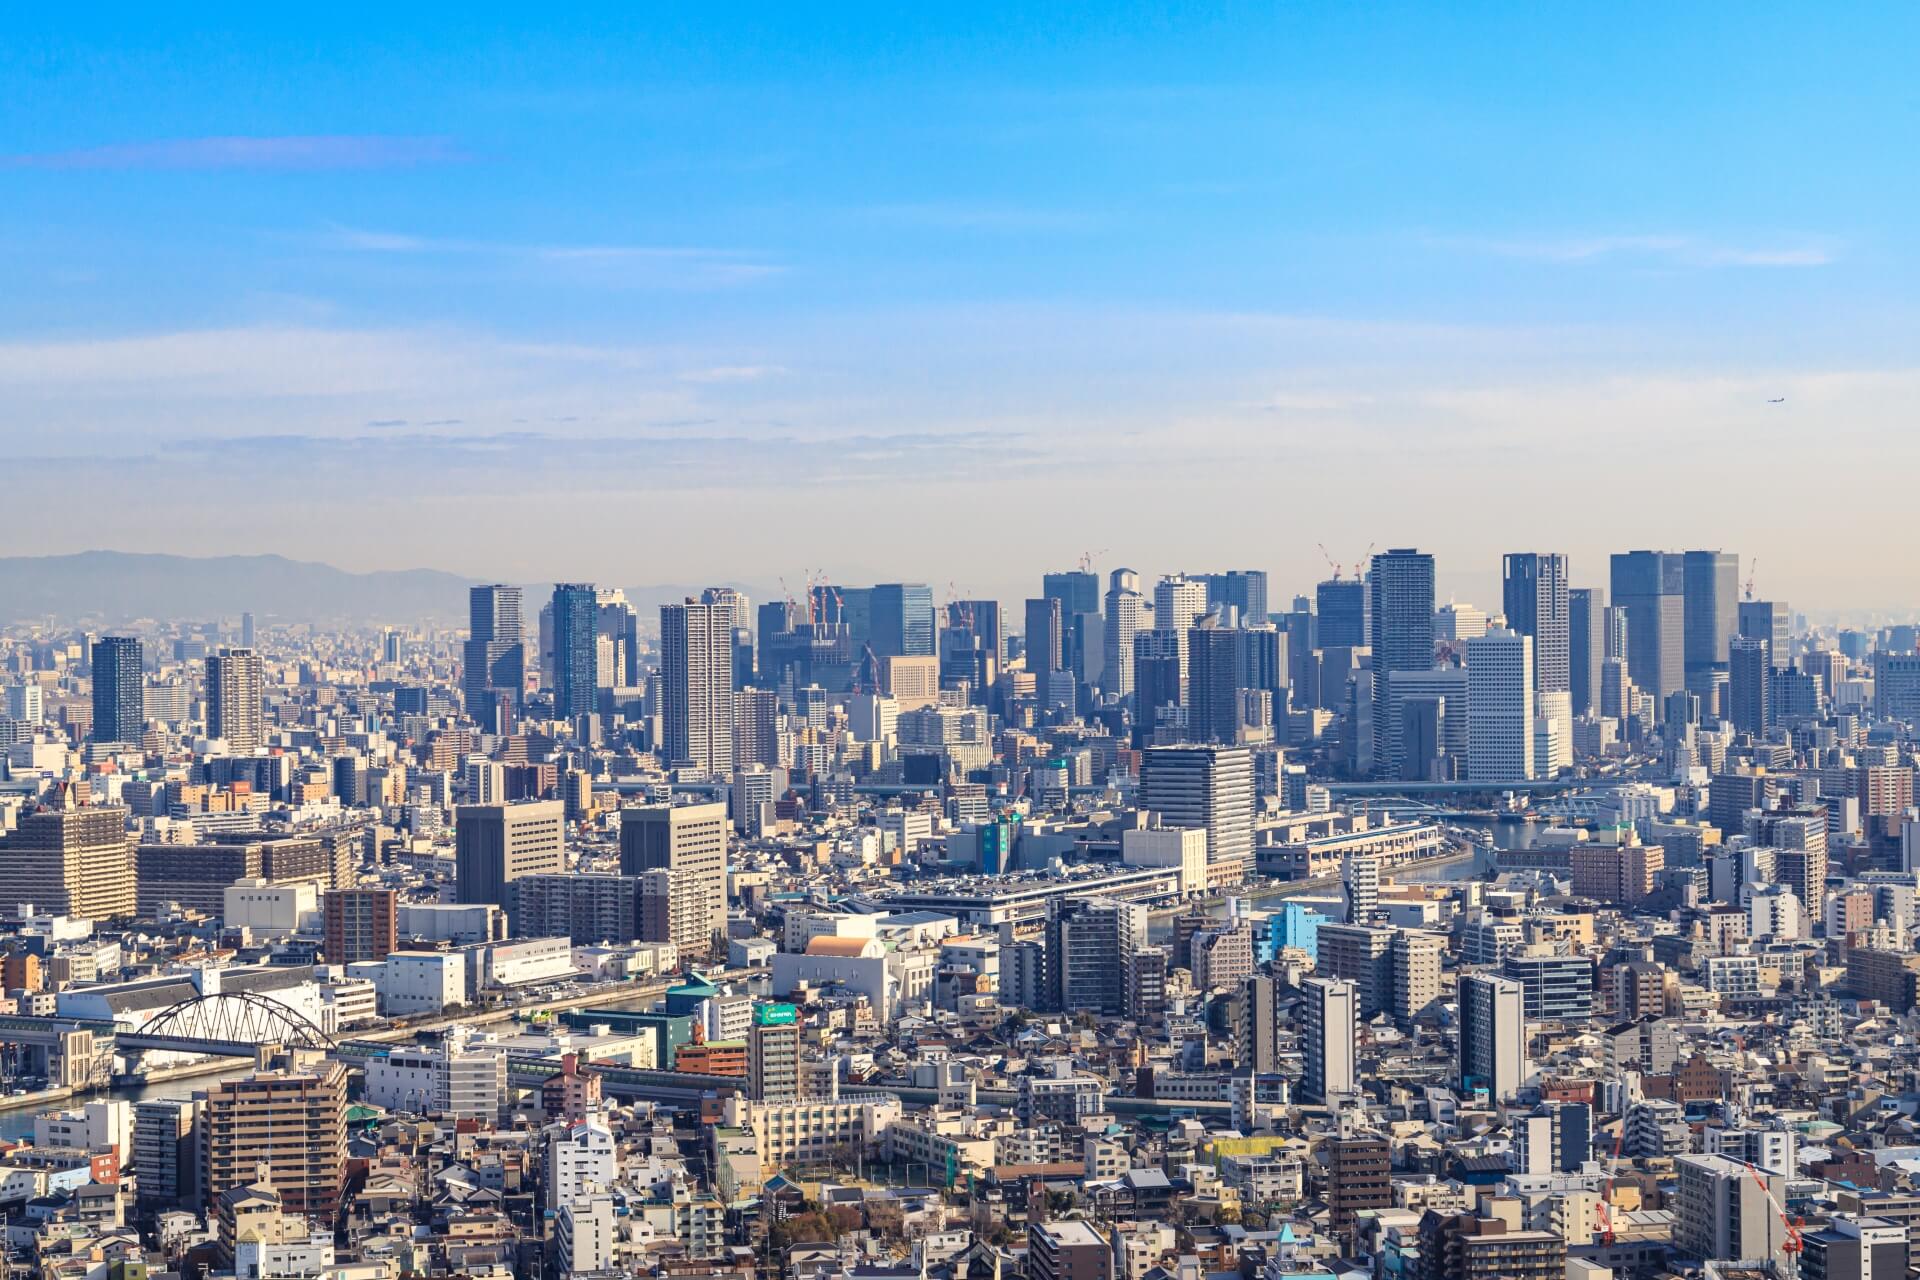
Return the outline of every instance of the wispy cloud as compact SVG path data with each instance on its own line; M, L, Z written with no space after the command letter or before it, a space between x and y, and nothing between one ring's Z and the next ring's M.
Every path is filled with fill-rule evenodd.
M859 210L860 215L876 222L946 231L971 231L1001 233L1036 232L1060 232L1084 229L1094 224L1095 218L1080 211L998 204L936 201L871 205Z
M0 167L19 169L78 170L156 169L161 170L324 170L399 168L459 161L468 158L449 138L432 136L382 135L320 135L242 136L235 135L144 141L52 152L17 153L0 157Z
M781 375L788 371L782 367L774 365L732 365L689 370L678 375L682 381L706 384L716 384L754 382Z
M523 244L462 237L439 237L335 225L320 237L323 247L372 254L470 256L562 269L577 269L595 279L617 283L646 283L670 286L709 286L746 284L783 273L786 267L747 249L670 245L585 244Z
M1429 242L1460 251L1552 263L1578 264L1609 260L1637 261L1671 267L1702 268L1743 267L1764 268L1826 266L1836 259L1836 249L1828 241L1812 239L1772 244L1742 244L1689 235L1657 234L1618 234L1537 238L1428 237Z

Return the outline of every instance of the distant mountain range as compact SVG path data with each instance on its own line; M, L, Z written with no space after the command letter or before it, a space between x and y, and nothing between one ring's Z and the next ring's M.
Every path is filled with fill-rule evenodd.
M261 622L372 622L465 626L468 588L481 581L430 568L355 573L322 563L298 561L275 555L202 557L92 550L73 555L0 557L0 624L47 618L63 623L121 624L144 618L158 620L209 620L252 612ZM659 604L698 594L700 586L656 585L625 588L628 599L639 613L643 630L656 623ZM532 625L550 584L528 585L524 612Z

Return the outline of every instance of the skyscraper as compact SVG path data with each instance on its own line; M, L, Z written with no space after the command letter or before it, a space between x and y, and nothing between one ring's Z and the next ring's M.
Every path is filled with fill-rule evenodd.
M1153 742L1156 721L1163 707L1182 707L1186 694L1182 665L1181 633L1156 629L1135 631L1133 638L1134 725L1136 747Z
M1522 781L1534 778L1535 693L1533 638L1508 629L1498 628L1467 642L1468 778L1476 782Z
M1598 710L1601 663L1604 657L1603 617L1605 610L1604 591L1588 588L1570 590L1568 602L1569 639L1569 686L1573 714L1577 717L1596 715Z
M1324 1103L1330 1095L1352 1091L1356 1084L1355 1061L1358 1026L1358 1001L1356 985L1350 980L1318 977L1303 981L1301 1044L1303 1058L1302 1095L1307 1101Z
M1259 626L1270 622L1267 600L1268 582L1266 570L1229 571L1200 576L1207 589L1209 610L1225 605L1237 611L1239 624L1243 626Z
M1122 568L1111 571L1105 602L1106 618L1105 636L1106 658L1104 666L1105 691L1123 700L1133 693L1135 680L1133 636L1145 626L1146 602L1141 592L1139 575L1131 569Z
M1316 588L1317 632L1316 636L1317 648L1363 647L1368 643L1367 622L1368 594L1367 584L1361 579L1336 579L1320 582Z
M636 876L662 869L684 873L692 890L700 896L710 939L718 942L726 936L728 823L725 804L713 803L638 806L620 810L621 875Z
M1566 556L1556 553L1513 553L1504 557L1504 609L1509 629L1533 640L1535 690L1539 693L1570 690L1570 603Z
M1738 629L1739 568L1737 554L1718 551L1694 550L1682 555L1685 635L1683 666L1685 687L1702 696L1704 706L1712 694L1718 672L1723 680L1729 659L1729 642Z
M1394 549L1374 556L1370 575L1373 733L1373 770L1382 777L1399 778L1402 758L1402 723L1398 705L1394 705L1390 675L1393 671L1426 671L1433 667L1434 557L1411 549Z
M1743 600L1738 605L1738 628L1741 635L1770 641L1772 667L1787 670L1791 665L1790 611L1784 602Z
M264 744L264 672L261 657L249 648L223 648L206 658L206 680L208 732L210 738L224 739L233 755L251 755Z
M1063 618L1069 619L1075 614L1100 612L1099 578L1097 574L1084 570L1048 573L1043 575L1043 597L1060 601L1060 611Z
M556 718L570 721L593 712L597 703L598 613L598 593L591 583L558 583L552 595L554 646L554 701Z
M733 707L732 648L733 616L726 604L699 604L688 598L683 604L660 606L661 650L663 754L670 763L687 763L706 773L728 772L734 767L732 736Z
M1054 596L1028 598L1025 603L1026 668L1042 679L1050 673L1063 669L1064 637L1062 606L1061 600Z
M1636 686L1653 697L1657 715L1664 716L1668 697L1683 687L1685 675L1685 574L1683 556L1673 553L1640 550L1611 556L1611 594L1615 607L1623 611L1626 623L1626 658L1628 675Z
M465 644L462 683L470 715L489 705L495 693L509 693L516 708L524 701L526 657L521 611L522 592L520 587L500 584L471 587L469 639Z
M565 818L563 802L552 800L505 804L474 804L456 808L456 901L462 903L491 903L513 908L511 883L526 875L566 873Z
M1772 726L1770 697L1772 672L1771 645L1767 639L1741 634L1730 641L1729 699L1728 716L1737 731L1763 737Z
M330 889L322 898L324 954L329 964L343 965L356 962L382 960L397 947L397 894L395 890L383 888Z
M92 644L92 715L91 738L97 742L120 742L138 744L143 736L145 722L141 643L137 639L123 636L103 636Z
M1484 1088L1495 1102L1512 1097L1526 1080L1527 1070L1524 988L1518 981L1484 974L1467 974L1459 979L1459 1071L1462 1091Z
M935 656L932 590L924 583L877 584L871 590L871 641L877 657L902 656Z
M1207 607L1206 583L1177 574L1164 576L1155 586L1155 626L1160 629L1184 631L1205 614Z
M1187 632L1188 656L1187 709L1189 738L1194 742L1231 743L1239 742L1242 723L1239 638L1241 631L1203 626Z
M1209 864L1236 864L1251 872L1253 860L1253 789L1252 756L1250 748L1226 746L1164 746L1146 750L1141 768L1140 804L1143 809L1159 814L1165 826L1205 827L1209 833L1208 856Z

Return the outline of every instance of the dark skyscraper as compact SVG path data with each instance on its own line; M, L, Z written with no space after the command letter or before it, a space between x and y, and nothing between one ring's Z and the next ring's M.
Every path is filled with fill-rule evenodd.
M1555 553L1514 553L1504 557L1504 608L1509 628L1534 640L1535 689L1541 693L1570 690L1570 607L1566 556Z
M470 636L464 648L463 687L469 712L475 715L492 700L490 696L501 692L509 693L516 707L523 703L525 683L525 649L521 610L521 589L516 586L493 584L470 588Z
M1237 741L1240 724L1240 655L1236 630L1200 626L1188 631L1188 736L1192 741L1231 744Z
M935 656L932 591L925 583L877 584L871 590L871 642L877 656Z
M1569 680L1573 713L1576 717L1598 714L1601 663L1604 657L1604 633L1605 593L1597 589L1571 589L1568 594L1569 642L1568 646Z
M1434 658L1433 623L1435 587L1434 557L1411 549L1394 549L1373 557L1370 577L1373 702L1373 770L1385 777L1399 777L1401 758L1401 718L1392 693L1391 673L1397 671L1423 672L1432 669Z
M1367 645L1367 584L1359 579L1321 581L1316 590L1317 627L1316 644L1319 648L1360 647Z
M1270 621L1267 603L1267 573L1262 570L1244 570L1200 575L1200 579L1206 584L1209 610L1226 604L1237 610L1239 626L1258 626Z
M99 742L121 742L139 744L145 725L141 643L137 639L121 636L104 636L94 642L92 648L92 740Z
M592 584L557 583L552 598L554 641L554 663L555 685L553 692L556 718L570 720L592 713L596 704L597 592Z
M1683 687L1685 656L1684 558L1679 554L1642 550L1615 554L1611 557L1611 593L1614 606L1624 611L1627 625L1627 671L1633 683L1653 698L1659 715L1664 715L1667 697Z
M1041 676L1063 669L1064 638L1061 600L1056 597L1028 598L1025 603L1025 620L1026 666L1029 671Z
M1771 727L1770 685L1772 673L1769 641L1759 637L1737 636L1730 641L1729 698L1728 717L1738 731L1758 736L1764 735Z
M1099 576L1091 572L1075 570L1044 574L1043 579L1043 596L1058 600L1063 619L1078 613L1094 613L1100 610Z
M1686 687L1706 699L1711 693L1716 673L1726 673L1731 639L1738 631L1739 568L1737 554L1718 551L1688 551L1682 556L1684 607L1684 677Z
M1783 669L1791 666L1790 616L1788 606L1782 602L1746 600L1740 602L1738 608L1739 634L1769 641L1771 648L1771 661L1774 668Z

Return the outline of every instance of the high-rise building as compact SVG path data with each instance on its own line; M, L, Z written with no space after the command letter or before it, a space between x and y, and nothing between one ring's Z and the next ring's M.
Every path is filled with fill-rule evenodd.
M1134 632L1132 669L1135 739L1137 747L1154 743L1156 721L1166 707L1182 708L1186 697L1186 682L1183 669L1184 644L1182 634L1156 629Z
M1413 1280L1561 1280L1567 1273L1568 1241L1553 1230L1513 1229L1504 1218L1444 1213L1430 1208L1422 1214L1418 1228L1418 1266L1412 1272Z
M1361 1211L1388 1207L1393 1203L1390 1164L1390 1145L1385 1137L1371 1133L1343 1134L1327 1140L1327 1200L1330 1231L1346 1250L1351 1244L1350 1235Z
M1703 698L1703 706L1712 694L1717 673L1725 674L1729 657L1729 642L1738 629L1739 573L1737 553L1697 550L1683 553L1684 641L1683 669L1686 687Z
M1367 1021L1393 1006L1393 941L1396 931L1391 928L1352 923L1332 924L1320 925L1317 934L1318 957L1315 970L1324 976L1349 980L1355 984L1359 1018Z
M489 705L496 694L508 694L517 708L525 699L526 651L522 626L522 588L501 584L490 584L469 588L469 638L465 644L462 683L469 714Z
M1071 618L1074 614L1097 613L1100 609L1099 575L1087 569L1046 573L1043 577L1043 597L1060 601L1060 611L1063 618Z
M330 890L322 898L325 958L329 964L343 965L363 961L378 961L397 948L397 894L395 890L379 888L351 888Z
M1180 746L1153 747L1144 753L1141 768L1140 807L1160 815L1164 826L1204 827L1208 832L1208 856L1210 865L1235 864L1252 871L1254 811L1252 753L1246 746Z
M1664 715L1668 696L1684 687L1686 654L1686 611L1684 559L1680 554L1642 550L1615 554L1611 558L1611 594L1615 608L1622 610L1626 629L1626 663L1631 682L1654 699L1656 714Z
M1028 1249L1026 1269L1028 1280L1114 1280L1114 1250L1105 1238L1087 1222L1071 1219L1052 1222L1036 1219L1029 1222L1027 1236Z
M1777 1256L1786 1238L1786 1226L1775 1206L1784 1203L1786 1178L1722 1155L1678 1155L1673 1164L1678 1177L1676 1217L1672 1241L1680 1256L1701 1259L1763 1259Z
M1729 650L1728 718L1738 731L1761 737L1771 729L1773 721L1770 698L1772 676L1771 641L1742 634L1731 639Z
M1605 609L1604 592L1598 589L1571 589L1568 594L1568 640L1569 685L1572 714L1576 717L1595 716L1598 712L1601 665L1606 653L1603 626Z
M1199 575L1207 590L1207 606L1209 611L1227 605L1236 612L1240 626L1261 626L1269 623L1268 594L1268 576L1265 570L1232 570L1220 573Z
M557 583L552 596L554 671L554 713L557 719L571 721L594 712L597 702L598 674L598 592L592 583Z
M258 1072L241 1079L222 1081L205 1093L200 1129L204 1191L210 1208L232 1187L265 1183L280 1195L285 1212L303 1215L315 1224L330 1228L338 1222L345 1171L347 1070L343 1064L329 1061L306 1070L291 1072Z
M1105 600L1106 623L1104 637L1106 652L1104 667L1105 691L1123 700L1134 692L1135 682L1133 637L1146 625L1146 601L1140 590L1140 576L1132 569L1120 568L1112 571Z
M1556 553L1515 553L1504 556L1504 608L1509 629L1533 640L1534 688L1538 693L1570 690L1571 615L1566 556Z
M1025 603L1025 625L1026 665L1028 670L1043 679L1053 672L1064 669L1064 632L1061 599L1051 596L1027 599Z
M1825 1228L1803 1233L1804 1254L1801 1274L1807 1280L1906 1280L1909 1243L1907 1225L1880 1218L1838 1213L1832 1214Z
M1484 974L1466 974L1459 979L1459 1071L1462 1090L1484 1089L1495 1102L1512 1097L1523 1085L1527 1075L1525 990L1518 981Z
M1368 642L1368 588L1364 579L1334 579L1320 582L1316 589L1316 648L1363 648Z
M493 903L514 909L510 884L524 876L567 872L563 802L552 800L510 804L464 805L456 808L456 901L462 903Z
M902 656L935 656L933 603L931 589L924 583L878 584L871 589L871 642L877 657Z
M138 1174L137 1204L143 1216L186 1205L202 1205L206 1199L202 1186L198 1128L205 1103L195 1098L138 1099L133 1105L133 1162Z
M1349 1092L1356 1088L1356 1048L1359 1013L1357 989L1351 980L1315 977L1302 983L1301 1032L1300 1039L1303 1058L1302 1095L1308 1101L1324 1103L1332 1095Z
M1154 624L1158 629L1186 631L1207 612L1207 591L1205 583L1179 574L1165 575L1155 586Z
M708 922L708 933L715 945L723 945L726 934L728 824L725 803L636 806L620 810L621 873L632 877L656 870L682 872L689 878Z
M14 903L31 903L37 911L100 921L133 915L138 904L127 808L117 806L71 809L43 808L21 817L15 830L0 839L0 881Z
M800 1031L795 1008L789 1004L773 1003L755 1005L748 1037L747 1093L753 1101L767 1103L790 1103L799 1101L801 1093Z
M90 735L93 741L138 744L142 738L146 721L143 690L142 646L136 638L122 636L103 636L92 644L92 721Z
M1535 777L1535 721L1534 638L1502 627L1467 643L1468 778L1476 782L1524 781Z
M1775 668L1786 669L1792 666L1790 612L1786 602L1743 600L1738 603L1738 635L1768 641L1771 646L1771 661Z
M1433 556L1410 549L1395 549L1373 556L1369 585L1371 609L1370 640L1371 648L1373 771L1383 777L1399 778L1402 764L1402 720L1392 694L1391 672L1399 671L1425 671L1432 668L1434 657L1433 628L1435 568Z
M206 685L208 732L210 738L224 739L233 755L250 755L265 744L264 715L264 670L261 657L250 648L223 648L206 658Z
M699 604L688 598L683 604L660 606L664 755L672 763L687 763L705 773L727 773L734 767L732 648L733 615L728 604Z
M1186 700L1188 735L1192 741L1231 744L1241 741L1245 722L1242 693L1240 631L1202 625L1187 631L1188 671Z
M1148 946L1148 911L1143 905L1101 898L1055 899L1050 906L1046 930L1046 1006L1053 1011L1093 1011L1109 1017L1127 1017L1130 1004L1129 969L1134 955Z

